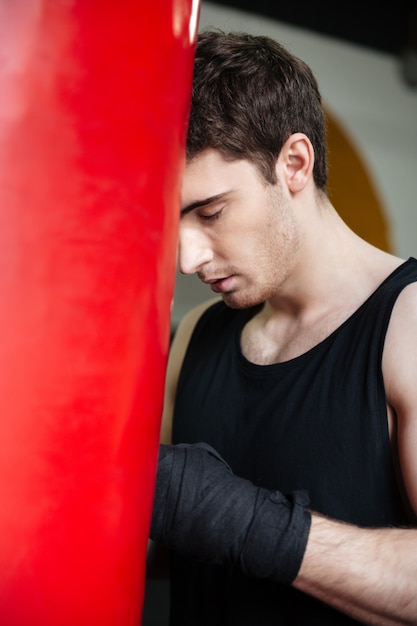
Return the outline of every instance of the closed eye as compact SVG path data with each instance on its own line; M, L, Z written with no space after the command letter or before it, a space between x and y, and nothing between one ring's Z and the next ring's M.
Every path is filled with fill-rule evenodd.
M199 214L199 219L206 223L212 222L218 219L220 216L223 210L222 208L214 213L209 215Z
M220 203L228 194L225 192L218 194L214 195L201 200L196 201L186 205L181 209L181 218L192 212L196 212L200 209L201 210L214 210L217 204L218 207ZM206 215L203 213L198 214L200 218L206 218L210 220L213 218L216 219L217 213L221 213L221 209L210 214Z

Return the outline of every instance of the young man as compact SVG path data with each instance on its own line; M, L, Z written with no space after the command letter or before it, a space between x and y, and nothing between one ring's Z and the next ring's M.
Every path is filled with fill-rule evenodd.
M374 247L354 234L338 215L326 194L327 173L325 123L319 89L309 67L269 38L233 33L207 32L200 35L197 47L179 237L179 269L185 274L195 273L218 296L189 313L176 332L168 364L160 456L151 537L172 547L171 578L171 626L265 626L287 624L292 626L365 624L392 625L417 624L417 342L417 261L400 259Z

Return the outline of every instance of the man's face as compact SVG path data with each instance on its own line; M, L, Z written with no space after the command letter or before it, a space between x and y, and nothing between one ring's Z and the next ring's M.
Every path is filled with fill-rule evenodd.
M226 303L233 308L243 308L263 302L277 294L293 265L299 242L299 229L293 214L290 194L284 194L282 185L269 185L261 177L254 165L247 160L227 161L216 151L208 150L195 157L185 168L182 192L182 206L179 231L179 270L186 275L194 273L216 293L221 295Z

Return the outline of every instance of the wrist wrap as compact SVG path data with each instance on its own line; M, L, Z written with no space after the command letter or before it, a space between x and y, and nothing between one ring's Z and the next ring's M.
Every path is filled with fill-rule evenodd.
M247 575L262 578L267 578L289 585L296 577L304 555L311 523L311 515L307 508L308 500L306 492L294 492L287 497L276 491L272 492L254 485L249 481L235 476L228 465L216 451L207 444L196 444L160 445L160 449L150 535L153 540L168 545L174 550L198 559L218 564L229 562L238 564Z

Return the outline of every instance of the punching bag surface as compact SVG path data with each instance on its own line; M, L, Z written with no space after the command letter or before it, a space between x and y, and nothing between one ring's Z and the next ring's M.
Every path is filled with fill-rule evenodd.
M144 596L145 562L154 485L166 360L169 344L171 303L174 289L180 180L182 175L198 8L191 0L86 0L0 0L0 561L0 624L7 626L139 626Z

